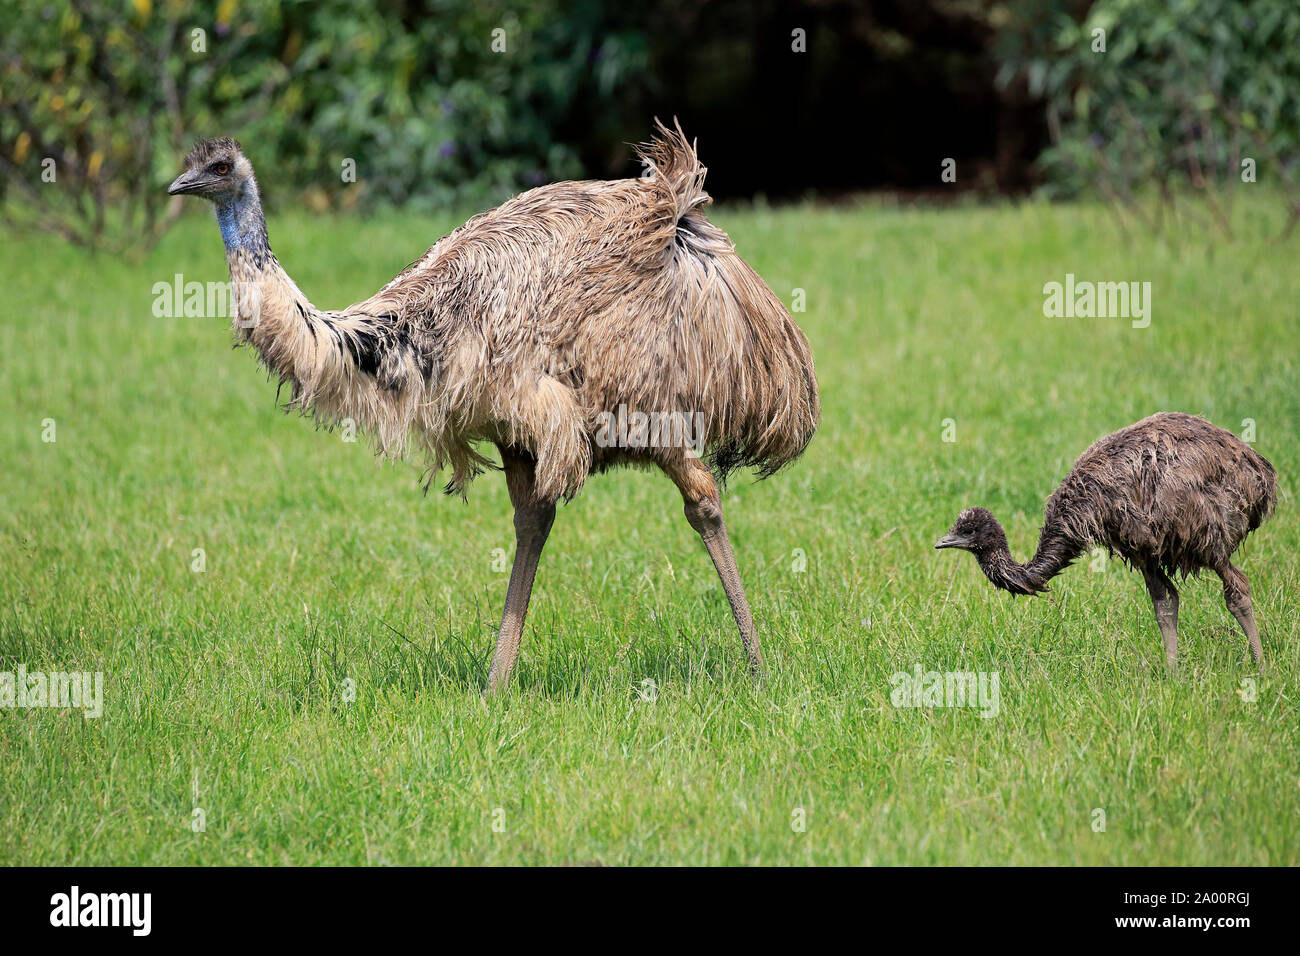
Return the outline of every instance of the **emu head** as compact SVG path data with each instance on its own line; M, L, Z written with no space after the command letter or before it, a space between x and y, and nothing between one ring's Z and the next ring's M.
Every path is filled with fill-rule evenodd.
M244 156L238 143L232 139L223 137L199 141L185 158L185 171L172 182L168 189L169 195L195 195L216 202L228 201L239 197L253 180L252 166Z
M935 545L935 549L955 548L969 551L977 555L996 551L1007 546L1006 536L1002 528L990 511L980 506L962 511L950 530Z

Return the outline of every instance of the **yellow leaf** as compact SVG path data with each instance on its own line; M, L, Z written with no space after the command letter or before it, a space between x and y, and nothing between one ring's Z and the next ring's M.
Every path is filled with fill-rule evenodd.
M14 159L16 163L21 163L25 159L31 144L31 137L25 130L17 138L14 150Z
M102 152L97 150L91 154L88 165L88 176L91 180L97 178L103 160L103 156Z

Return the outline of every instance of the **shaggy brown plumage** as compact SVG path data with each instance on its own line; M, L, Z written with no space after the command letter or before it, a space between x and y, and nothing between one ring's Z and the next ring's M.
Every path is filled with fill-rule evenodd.
M986 508L967 509L935 547L971 550L991 583L1016 595L1047 591L1047 582L1087 549L1100 544L1144 573L1171 663L1176 657L1178 595L1170 576L1194 574L1204 567L1216 571L1223 580L1226 603L1246 633L1256 660L1262 660L1262 651L1254 621L1247 578L1229 560L1244 539L1264 521L1276 504L1276 474L1271 464L1237 436L1199 417L1178 413L1159 413L1107 436L1089 447L1048 501L1038 548L1031 560L1023 565L1012 559L1002 527Z
M450 465L448 491L461 494L490 461L479 450L484 441L498 446L515 505L519 544L491 684L508 677L537 558L558 499L575 495L589 474L619 464L657 465L675 480L716 564L755 668L761 656L723 525L716 484L736 468L751 467L765 478L801 454L818 424L820 407L810 348L781 302L736 252L729 238L705 217L704 169L682 131L658 126L659 137L639 150L647 171L641 179L558 183L526 192L454 230L367 300L338 311L317 310L271 254L252 168L233 139L209 140L196 145L170 192L197 194L214 201L235 288L237 336L255 347L269 370L291 387L293 405L329 424L349 418L366 428L384 454L399 455L415 442L433 472ZM644 430L610 436L610 417L677 416L689 425L688 440L658 441Z

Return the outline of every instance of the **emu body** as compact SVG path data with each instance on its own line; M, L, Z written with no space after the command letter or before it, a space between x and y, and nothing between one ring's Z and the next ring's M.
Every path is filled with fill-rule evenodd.
M291 388L290 404L328 425L350 418L368 430L382 453L398 457L415 445L432 474L449 466L448 492L464 497L471 479L494 465L479 449L496 445L514 509L517 547L488 688L505 685L515 661L536 569L559 502L576 494L590 474L623 464L658 466L674 481L683 496L687 520L701 536L721 578L752 669L761 668L761 652L723 519L718 485L736 468L752 467L764 478L799 456L819 423L820 405L810 348L781 302L735 251L729 237L705 218L704 170L682 132L659 126L659 136L639 151L650 174L640 179L559 183L531 190L473 219L445 237L368 299L340 311L317 310L305 297L271 252L254 171L237 143L227 138L200 142L168 192L197 195L213 201L237 300L236 336L256 349L268 370ZM684 414L695 424L688 441L662 442L637 432L610 445L608 416L623 409L636 415Z
M1171 578L1209 568L1222 578L1226 605L1246 634L1256 663L1262 663L1262 650L1245 575L1229 560L1244 539L1266 519L1276 505L1276 474L1271 464L1237 436L1199 417L1178 413L1159 413L1096 441L1078 460L1058 489L1049 497L1036 554L1023 565L1012 558L1003 529L991 513L983 508L966 509L935 547L970 550L992 584L1017 596L1046 592L1047 582L1087 549L1100 544L1143 573L1170 665L1177 659L1178 592Z

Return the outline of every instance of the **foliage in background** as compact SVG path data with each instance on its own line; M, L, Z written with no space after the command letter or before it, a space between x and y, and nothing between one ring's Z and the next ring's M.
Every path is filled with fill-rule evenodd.
M577 176L606 177L633 174L627 144L645 138L652 117L680 117L714 169L709 189L716 196L838 196L869 187L935 191L940 157L953 156L962 169L956 189L1018 189L1046 137L1041 113L1022 88L997 92L990 50L1006 8L978 0L822 0L802 6L783 0L665 0L657 4L619 5L590 0L385 0L373 6L338 0L223 0L211 7L184 0L72 0L72 6L0 0L7 28L0 40L0 148L7 180L0 208L86 244L155 239L178 209L161 192L193 138L220 133L239 137L256 163L270 206L300 203L316 210L360 204L481 207L539 182ZM858 126L872 134L873 149L844 148ZM40 179L46 159L56 163L57 188ZM343 182L345 160L355 161L356 183Z
M1296 221L1300 208L1295 160L1300 116L1300 7L1277 0L842 0L668 0L652 5L614 5L592 0L385 0L369 5L339 0L161 0L0 1L0 207L11 218L93 245L149 245L180 210L163 192L187 146L198 136L235 135L252 156L272 207L300 203L315 210L370 204L481 208L545 180L630 174L626 143L645 137L651 116L681 116L689 134L700 137L713 195L840 195L870 187L948 194L954 189L1019 190L1043 181L1052 196L1106 195L1123 211L1159 226L1188 186L1208 201L1178 204L1179 218L1206 210L1226 228L1243 158L1256 161L1258 178L1284 184ZM939 182L944 157L957 162L957 183ZM1093 30L1106 30L1106 53L1092 52Z
M396 203L443 204L458 200L496 200L528 186L581 173L575 151L552 137L551 130L581 104L616 101L625 78L642 69L644 45L636 36L598 31L595 5L544 0L514 6L473 0L358 5L342 0L224 0L214 8L188 0L136 0L125 15L119 4L86 0L33 8L22 0L0 0L5 29L0 42L0 167L6 175L0 196L12 220L56 231L78 243L112 246L155 239L179 209L163 192L188 144L198 136L237 133L274 198L281 186L306 194L313 208L354 204L362 194ZM345 160L355 162L355 184L344 179ZM600 122L599 109L582 106L590 123Z
M1184 215L1196 215L1200 204L1175 203L1175 194L1189 187L1204 198L1204 208L1223 231L1230 232L1233 196L1243 182L1243 163L1253 160L1255 178L1282 184L1291 205L1288 232L1300 216L1297 157L1300 140L1300 5L1273 0L1100 0L1081 19L1051 9L1056 5L1029 0L1014 6L1021 23L1001 36L999 82L1005 85L1023 75L1033 96L1045 98L1052 143L1041 159L1050 195L1102 194L1126 214L1158 230ZM1099 30L1104 31L1105 52L1094 50Z

